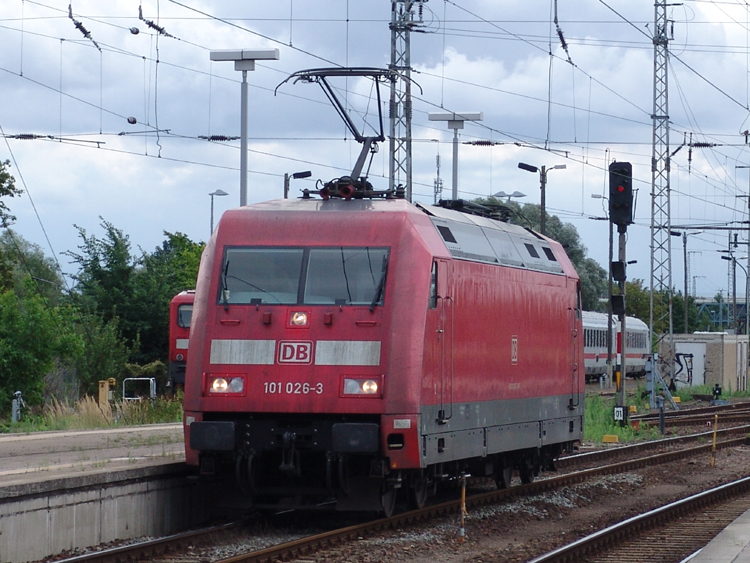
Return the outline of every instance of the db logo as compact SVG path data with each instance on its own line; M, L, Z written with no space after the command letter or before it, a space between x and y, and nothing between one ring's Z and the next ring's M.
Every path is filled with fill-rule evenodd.
M279 344L278 363L285 363L308 364L312 363L312 342L308 341L299 342L281 341Z

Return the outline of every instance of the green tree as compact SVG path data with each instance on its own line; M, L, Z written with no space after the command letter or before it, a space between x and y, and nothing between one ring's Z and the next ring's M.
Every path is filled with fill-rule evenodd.
M116 318L121 318L123 334L132 342L136 340L136 331L130 326L128 310L133 296L132 278L138 261L131 255L131 245L128 236L108 222L100 218L105 234L104 238L98 238L94 235L88 235L84 229L76 225L82 243L78 248L80 252L67 251L63 253L71 258L73 262L79 266L79 272L73 278L77 284L76 290L83 299L85 306L90 307L106 321Z
M75 291L84 312L100 317L104 326L116 320L117 330L125 340L130 353L129 361L139 364L146 364L157 360L166 361L168 352L169 306L172 297L181 291L195 287L203 244L194 242L182 233L165 233L166 240L152 253L141 252L139 258L132 255L129 237L103 219L101 225L105 233L102 238L87 233L84 229L77 227L82 241L78 253L66 252L79 267Z
M134 349L127 343L120 333L117 318L106 321L99 315L77 311L70 311L69 321L74 328L75 333L82 343L80 353L76 354L72 360L77 376L79 394L96 395L98 392L98 381L113 378L120 382L125 373L128 361Z
M644 287L644 280L636 278L630 281L626 281L626 313L627 315L636 317L648 324L650 313L650 290Z
M23 191L15 186L15 180L8 170L10 167L10 160L0 161L0 198L9 197L14 197L23 193ZM0 199L0 221L3 226L7 227L9 223L15 220L15 216L10 214L10 210L6 203Z
M29 290L40 295L46 299L49 304L54 305L58 303L62 294L63 282L56 262L45 255L41 247L26 240L17 233L10 229L6 229L0 236L0 286L4 289L12 289L18 296L25 296ZM26 279L31 279L34 284L27 284Z
M0 410L7 410L13 392L20 390L28 402L33 404L41 401L44 385L44 376L55 368L55 361L59 358L74 358L80 353L80 341L68 329L62 318L58 309L50 307L41 296L37 295L30 289L26 296L19 296L11 291L0 293Z
M166 361L168 353L169 309L171 299L181 291L195 288L200 260L204 244L193 242L185 234L165 232L166 240L151 254L143 253L140 264L133 277L134 293L134 312L140 337L141 347L134 359L139 363L149 363L157 360Z

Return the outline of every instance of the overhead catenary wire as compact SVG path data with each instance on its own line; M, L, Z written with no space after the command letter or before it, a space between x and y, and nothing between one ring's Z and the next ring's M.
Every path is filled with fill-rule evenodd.
M551 145L556 145L557 143L555 141L551 140L550 141ZM504 134L504 132L500 131L501 134ZM525 142L529 142L528 140ZM594 145L590 145L588 146L592 146ZM101 103L100 106L101 108ZM645 115L645 112L644 113ZM574 140L575 142L575 139Z

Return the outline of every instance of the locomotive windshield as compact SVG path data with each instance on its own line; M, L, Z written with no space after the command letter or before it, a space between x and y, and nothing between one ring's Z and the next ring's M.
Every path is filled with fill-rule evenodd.
M179 305L177 313L177 323L179 327L186 328L190 328L193 308L193 304L183 304Z
M288 305L300 304L317 305L382 305L389 249L381 247L290 248L284 247L235 247L226 249L218 299L221 304L265 304Z

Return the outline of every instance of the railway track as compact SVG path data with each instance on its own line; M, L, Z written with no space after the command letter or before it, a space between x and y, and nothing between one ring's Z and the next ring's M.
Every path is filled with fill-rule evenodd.
M563 457L556 461L555 465L558 470L584 465L591 466L611 459L649 451L673 448L689 442L699 442L705 440L709 441L713 439L714 430L704 432L661 439L618 446L608 449L600 450ZM719 439L731 436L742 436L750 434L750 424L717 429L716 434Z
M528 563L579 563L594 562L641 563L645 561L657 561L665 563L678 563L702 548L729 524L750 508L750 477L747 477L686 498L626 520L536 558Z
M672 418L678 418L684 416L708 415L732 413L750 412L750 403L746 402L740 402L736 403L732 403L699 407L692 407L679 410L665 410L665 416L667 419ZM647 413L632 415L631 420L658 420L659 416L658 411L652 411Z
M221 559L221 563L256 563L298 559L306 555L389 529L393 529L457 513L460 509L460 500L450 500L421 509L297 539L232 557ZM711 444L660 453L581 470L520 486L472 495L467 498L466 503L469 509L506 502L512 499L536 495L580 483L594 477L627 472L637 469L708 453L712 448ZM183 563L208 561L205 556L190 557L188 547L206 541L213 535L240 525L236 523L230 525L191 532L60 560L59 563L115 563L128 560L160 560L166 562L177 561ZM560 465L580 463L593 465L613 454L611 450L595 454L591 453L568 458ZM726 439L717 444L718 449L743 445L748 441L744 436ZM684 442L686 437L657 441L658 447ZM727 436L732 430L747 433L748 426L738 429L727 429L723 431ZM630 453L637 453L645 446L631 446ZM693 436L694 440L703 438L708 432ZM617 450L627 450L627 446Z

